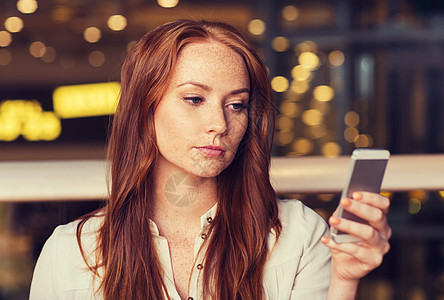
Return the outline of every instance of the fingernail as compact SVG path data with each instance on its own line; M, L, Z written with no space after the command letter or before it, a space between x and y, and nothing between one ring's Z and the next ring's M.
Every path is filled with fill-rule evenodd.
M344 206L349 206L351 203L350 199L346 198L342 198L344 199L341 199L341 205Z
M325 244L327 244L329 242L329 238L325 236L324 235L321 239L321 242Z
M330 224L335 225L339 224L340 220L337 218L332 216L329 220Z
M353 193L352 197L354 198L352 199L358 200L362 199L362 194L358 192L354 192L356 193Z

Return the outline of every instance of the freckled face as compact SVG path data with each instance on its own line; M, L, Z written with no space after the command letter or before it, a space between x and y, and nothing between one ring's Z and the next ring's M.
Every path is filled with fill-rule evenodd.
M155 167L165 172L185 172L196 176L209 178L217 176L231 163L236 153L238 146L246 131L248 120L248 112L246 107L249 99L249 77L245 63L240 55L228 47L218 42L197 42L186 45L179 55L173 74L171 83L156 110L154 117L157 141L160 155Z

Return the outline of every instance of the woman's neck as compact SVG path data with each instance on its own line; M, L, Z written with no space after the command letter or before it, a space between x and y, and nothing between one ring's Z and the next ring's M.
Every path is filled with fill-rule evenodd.
M195 236L201 230L200 225L200 220L201 216L217 203L217 182L216 178L204 178L195 176L191 174L176 170L172 171L168 171L158 170L154 176L155 180L154 207L153 206L152 218L158 227L160 235L178 234Z

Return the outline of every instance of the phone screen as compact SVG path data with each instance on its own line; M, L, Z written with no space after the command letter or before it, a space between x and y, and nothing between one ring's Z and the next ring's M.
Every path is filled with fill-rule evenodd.
M387 161L386 159L357 159L354 163L354 167L349 184L347 188L343 193L341 197L343 198L346 197L351 198L354 192L359 191L364 191L376 193L380 193L380 189L384 174ZM363 223L367 223L367 222L356 216L344 210L342 214L343 217L357 222ZM338 234L344 233L339 231Z

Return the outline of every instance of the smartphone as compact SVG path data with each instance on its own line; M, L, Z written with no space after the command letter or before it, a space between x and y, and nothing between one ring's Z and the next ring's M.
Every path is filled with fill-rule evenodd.
M390 156L389 151L382 149L360 148L354 150L351 157L351 161L347 177L346 184L342 192L341 198L352 198L353 192L362 191L377 193L379 194L387 163ZM333 228L331 232L331 238L338 243L349 242L357 242L361 240L359 238ZM338 217L349 219L353 221L365 224L368 224L368 222L360 218L345 210L339 204L338 213Z

